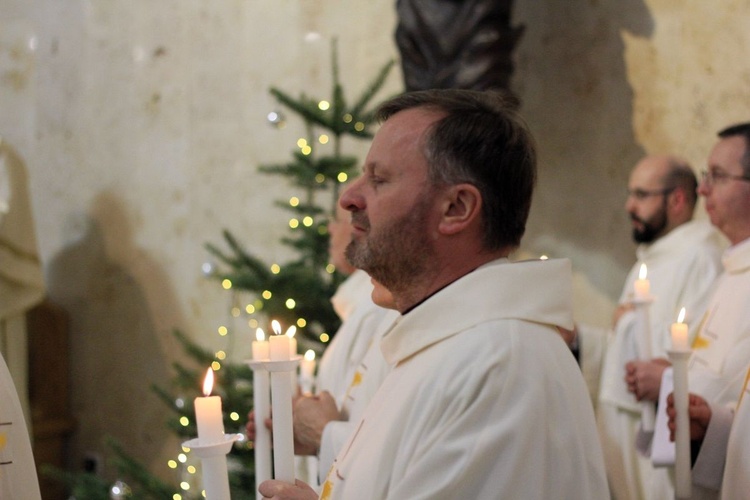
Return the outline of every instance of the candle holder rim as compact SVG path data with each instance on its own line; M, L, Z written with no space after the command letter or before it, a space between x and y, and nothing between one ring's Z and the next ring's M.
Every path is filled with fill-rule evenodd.
M276 361L268 359L256 360L247 360L246 363L254 370L263 369L270 372L274 372L293 371L299 364L302 358L303 357L298 355L286 360Z
M637 306L644 305L648 305L654 302L656 297L650 294L644 297L633 297L630 302L634 305Z
M189 448L200 458L207 458L215 456L226 455L231 449L233 443L243 437L240 433L232 433L230 434L224 434L224 439L217 442L205 442L198 437L189 440L182 443L182 446Z

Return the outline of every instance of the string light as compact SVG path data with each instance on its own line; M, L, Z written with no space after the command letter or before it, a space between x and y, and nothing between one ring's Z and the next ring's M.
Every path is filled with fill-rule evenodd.
M291 219L290 218L289 224L290 228L295 229L299 226L299 220L295 218Z
M319 340L323 343L327 343L328 342L330 338L328 334L327 333L323 333L319 336Z
M308 227L312 226L313 222L314 222L313 218L309 216L305 216L302 221L304 226Z
M273 274L277 274L280 272L281 268L278 264L272 264L270 269Z
M248 321L248 326L252 329L253 329L257 328L259 324L257 320L258 319L253 318Z
M301 153L306 156L311 154L312 150L312 146L311 148L309 145L302 148L301 149Z
M330 103L327 101L323 100L318 103L318 108L323 111L325 111L329 109L330 107Z
M174 460L169 460L167 463L168 467L174 469L178 468L177 467L177 462Z
M232 307L231 311L231 315L236 318L237 317L239 317L241 312L240 308L235 306L236 307Z
M186 416L182 416L179 420L181 425L187 427L189 424L189 420Z
M251 304L247 304L245 308L245 311L249 314L253 314L255 311L255 307Z
M344 172L340 172L337 176L337 178L338 182L343 183L345 183L348 179L348 175Z
M305 327L307 323L305 319L303 318L298 318L296 322L297 326L301 328L303 328Z
M228 290L229 289L232 287L232 283L231 280L227 279L224 279L222 282L222 286L223 288Z
M343 121L346 123L351 123L353 120L353 116L350 114L348 113L343 116Z
M220 336L226 336L228 332L228 330L225 326L221 326L218 328L218 332Z
M215 371L219 371L221 368L221 364L217 361L213 361L211 364L212 369Z
M324 181L325 183L325 176L322 174L316 174L315 179L315 181L320 184L322 184Z
M180 483L180 487L184 490L186 491L190 489L190 485L188 482L184 481Z
M329 136L325 134L321 134L318 139L319 143L322 144L327 144L329 141Z
M329 274L333 274L335 271L335 266L332 264L328 264L325 269Z
M309 145L306 139L302 138L299 138L297 142L297 146L301 149Z
M267 300L271 299L272 295L272 292L268 290L264 290L261 295L262 295L263 299Z
M354 126L354 129L357 131L363 131L365 127L364 123L362 122L356 122Z
M296 305L296 301L294 299L290 298L288 298L285 303L286 307L291 310L292 308L293 310Z
M298 206L300 202L299 198L295 197L291 197L289 201L290 206L295 207L297 207Z
M230 419L233 421L238 421L240 417L239 416L237 412L231 412L230 415Z
M216 353L215 355L217 359L224 360L226 357L226 353L222 350L221 350L217 352Z

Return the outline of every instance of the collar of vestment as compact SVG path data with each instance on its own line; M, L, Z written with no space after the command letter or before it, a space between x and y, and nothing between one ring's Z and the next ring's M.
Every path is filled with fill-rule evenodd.
M714 234L715 230L711 225L704 221L691 220L673 229L665 235L651 243L639 245L636 250L636 256L639 261L646 261L656 259L665 254L674 254L675 250L684 247L689 247L695 245L698 241L706 239L713 236L719 238Z
M722 256L722 263L727 273L732 274L736 274L744 272L750 269L750 238L749 238L727 249Z
M433 295L400 319L381 341L381 349L388 363L393 364L401 361L427 347L484 322L505 319L513 319L564 327L568 329L573 329L572 308L572 285L571 262L566 259L537 260L513 262L503 258L484 265L460 278Z

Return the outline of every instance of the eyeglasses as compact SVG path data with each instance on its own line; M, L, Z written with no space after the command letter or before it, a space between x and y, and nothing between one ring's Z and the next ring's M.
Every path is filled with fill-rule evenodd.
M750 182L750 177L730 174L719 170L703 170L701 173L702 182L704 182L708 187L716 184L723 184L730 180L734 180Z
M629 197L633 197L638 201L642 201L650 197L655 196L659 196L668 194L672 192L676 188L672 187L658 190L628 189L627 193Z

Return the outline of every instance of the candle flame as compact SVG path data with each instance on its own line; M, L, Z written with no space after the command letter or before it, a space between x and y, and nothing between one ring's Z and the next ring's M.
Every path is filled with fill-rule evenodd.
M683 323L685 318L686 312L686 311L685 307L682 307L679 313L677 321L679 323Z
M206 397L210 396L213 387L214 379L213 368L209 367L206 374L204 381L203 388L203 393Z
M263 342L265 339L265 334L262 328L257 328L256 331L256 340L260 342Z
M271 323L273 332L277 335L280 335L281 333L281 328L280 323L276 320L272 320L272 322Z
M287 336L290 338L292 338L295 336L296 332L297 329L295 325L291 325L287 330L285 334Z
M315 358L315 353L312 349L308 349L305 353L304 358L309 361L313 361Z
M647 275L647 268L645 263L642 263L640 267L639 274L639 279L643 280L646 279Z

